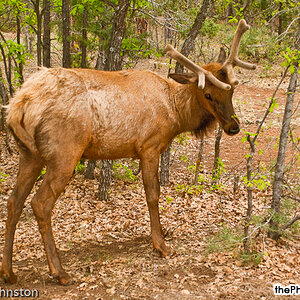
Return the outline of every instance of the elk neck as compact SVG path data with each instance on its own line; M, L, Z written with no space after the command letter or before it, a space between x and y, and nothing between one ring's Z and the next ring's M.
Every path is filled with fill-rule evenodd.
M174 99L176 111L177 111L179 127L178 128L179 130L178 134L183 132L190 131L194 132L197 136L203 133L205 134L208 129L214 124L216 120L214 116L206 109L202 103L206 99L197 100L197 86L194 84L186 84L184 85L180 84L176 84L175 88Z

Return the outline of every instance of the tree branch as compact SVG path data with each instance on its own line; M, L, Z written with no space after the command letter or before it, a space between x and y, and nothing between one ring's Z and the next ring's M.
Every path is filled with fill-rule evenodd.
M101 1L110 6L115 10L119 7L114 3L109 0L103 0Z
M284 230L291 226L292 224L299 220L300 220L300 215L298 215L296 216L284 225L282 227L280 230Z

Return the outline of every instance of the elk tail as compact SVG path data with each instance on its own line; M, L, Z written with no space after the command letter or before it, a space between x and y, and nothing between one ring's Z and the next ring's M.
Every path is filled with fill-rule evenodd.
M8 108L7 121L8 126L10 130L14 136L17 143L19 147L27 152L30 152L35 155L38 151L34 140L32 136L28 132L25 128L24 123L24 117L25 113L24 106L24 101L15 97L7 107Z

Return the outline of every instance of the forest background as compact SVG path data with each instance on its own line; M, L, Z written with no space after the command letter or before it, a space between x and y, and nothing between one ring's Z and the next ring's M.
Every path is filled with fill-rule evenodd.
M162 211L170 220L169 227L176 227L175 209L181 206L200 209L200 199L210 199L222 213L222 219L215 218L215 228L208 237L199 236L199 240L205 240L205 250L224 266L229 252L238 262L235 266L255 267L270 263L271 249L276 252L275 257L279 256L281 242L294 250L296 266L299 259L299 211L300 193L299 172L300 166L299 95L300 23L300 7L298 1L279 0L273 1L264 0L180 1L136 1L54 0L35 1L1 0L0 7L0 87L1 114L0 119L1 141L0 187L3 225L5 218L5 200L13 187L14 177L17 171L17 149L7 129L5 119L5 105L28 76L41 67L92 68L112 71L130 68L150 69L165 77L170 71L183 72L181 67L165 57L164 48L169 43L198 64L205 64L217 59L220 47L224 47L228 54L238 20L244 18L252 29L243 36L239 55L258 65L255 75L240 70L238 74L243 80L236 97L237 105L244 114L242 118L242 132L238 138L224 145L220 127L209 137L204 137L199 141L187 133L176 138L169 150L161 159ZM117 206L120 191L114 192L117 186L124 184L130 197L143 197L138 162L130 160L90 162L81 161L76 168L73 180L62 199L74 197L74 188L79 193L90 194L94 201L87 197L88 206L107 210L107 205ZM100 287L103 295L121 295L121 290L109 280ZM217 271L206 265L200 268L210 283L215 282ZM186 297L197 294L197 289L193 289L193 285L185 286L185 279L179 288ZM190 277L182 266L179 272L171 269L172 279ZM224 204L223 199L238 199L243 203L240 209L238 203ZM240 149L235 157L229 158L231 149ZM183 233L190 234L183 227L179 236L184 242ZM243 110L243 106L254 106L252 111ZM141 292L137 289L128 291L128 295ZM129 201L124 208L135 209ZM194 245L190 248L197 252L200 246ZM225 258L217 255L225 250ZM153 296L157 291L153 288L149 295ZM233 274L225 269L224 276ZM246 95L253 101L246 103ZM26 223L20 227L27 231ZM170 235L176 238L176 230ZM204 153L215 153L208 157ZM187 261L179 261L183 266ZM102 261L111 260L101 257Z

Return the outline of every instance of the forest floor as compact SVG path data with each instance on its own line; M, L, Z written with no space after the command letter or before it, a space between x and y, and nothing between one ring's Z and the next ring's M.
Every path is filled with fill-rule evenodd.
M63 265L75 281L69 286L60 286L49 274L47 263L36 221L30 206L30 200L40 186L39 180L27 200L16 233L13 262L18 279L17 284L11 285L0 282L1 289L38 289L40 299L233 299L288 299L283 296L274 296L273 284L278 283L284 286L291 284L300 284L300 240L299 231L288 229L288 235L275 242L267 237L263 228L258 236L253 239L252 249L254 254L248 263L241 259L242 243L238 237L242 232L247 206L247 192L242 180L246 173L246 155L249 151L247 143L242 143L243 132L233 137L223 136L221 144L221 157L225 168L221 180L222 186L215 191L210 189L210 176L213 162L215 134L211 132L205 141L201 177L202 181L198 188L192 186L194 174L191 170L197 159L199 140L188 134L175 139L172 148L170 184L161 188L160 209L162 223L167 233L167 243L175 253L168 259L161 258L151 247L149 219L141 177L131 183L124 173L114 178L111 189L111 202L97 202L97 180L88 180L80 173L75 173L55 206L52 218L54 234ZM258 72L242 71L237 75L245 81L235 91L234 102L243 130L254 132L260 120L280 78L280 71L267 71L260 68ZM260 166L259 173L266 173L274 167L281 121L286 97L287 78L279 90L277 97L278 106L267 120L263 134L259 136L254 165ZM0 170L7 175L0 184L0 249L3 250L6 213L6 201L13 188L18 168L18 152L12 140L13 155L9 155L5 149L3 133L0 137ZM264 190L254 190L254 216L266 216L270 205L271 187ZM290 142L286 163L291 162L289 171L285 179L294 187L299 184L299 163L292 161L297 151ZM292 126L294 137L299 136L299 108L294 115ZM167 67L162 63L158 63L155 70L165 76ZM136 67L144 69L153 67L153 61ZM237 189L233 194L234 178L239 178ZM299 94L295 100L295 108L299 103ZM296 295L287 298L296 299Z

